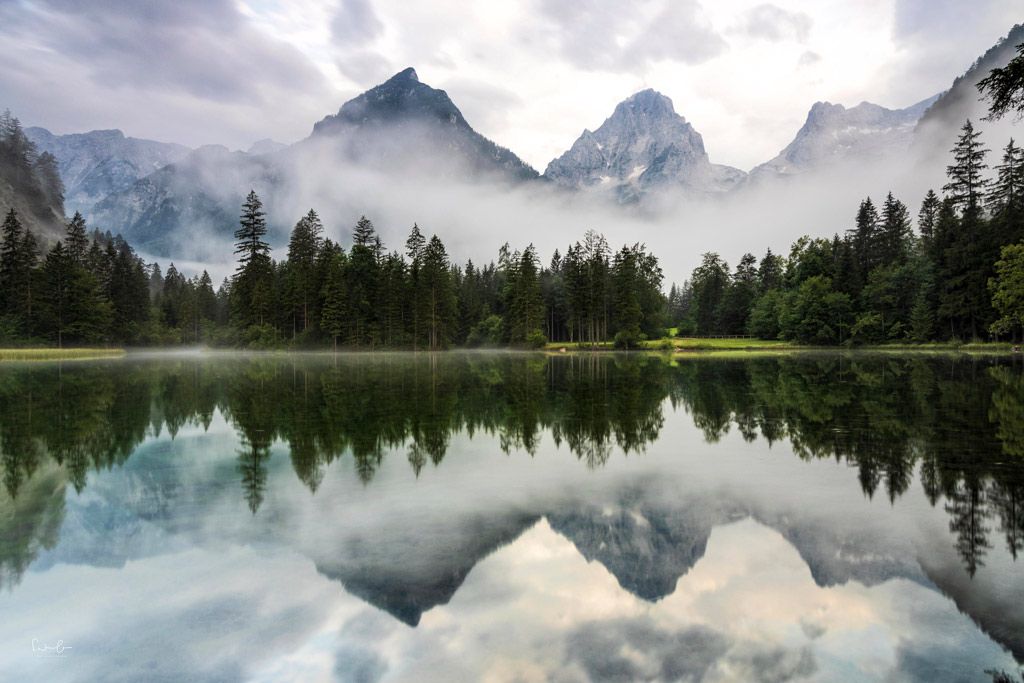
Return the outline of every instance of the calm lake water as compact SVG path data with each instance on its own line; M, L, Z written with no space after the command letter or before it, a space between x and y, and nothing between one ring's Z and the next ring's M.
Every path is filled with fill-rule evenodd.
M1021 358L856 354L674 360L652 356L451 353L318 356L131 356L124 360L0 366L0 681L789 681L991 681L986 669L1016 671L1024 656L1024 377Z

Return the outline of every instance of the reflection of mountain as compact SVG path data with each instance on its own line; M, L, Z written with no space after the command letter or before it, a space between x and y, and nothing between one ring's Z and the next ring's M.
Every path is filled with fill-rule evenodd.
M383 544L373 535L364 535L355 530L346 530L337 547L315 551L317 568L325 576L340 581L348 592L389 613L409 626L417 626L423 613L438 605L447 604L476 564L499 548L513 541L538 521L537 515L512 514L490 517L476 516L469 523L449 529L428 524L426 529L409 529Z
M825 355L668 363L653 356L538 357L513 354L453 354L437 357L394 355L327 358L189 359L10 368L0 382L0 460L7 497L0 532L0 565L14 583L26 567L68 563L112 566L195 542L278 543L306 556L349 591L414 626L426 610L448 602L478 562L543 517L588 560L600 562L629 593L653 602L666 596L703 555L712 528L748 516L777 531L797 549L819 587L856 581L870 587L898 577L940 588L992 636L1020 653L1021 619L1004 607L1020 586L1011 568L1023 530L1024 465L1013 459L1024 401L1018 390L1020 364L1006 359ZM707 486L663 459L654 477L649 462L676 446L730 441L734 429L751 443L783 441L794 451L762 472L805 472L811 487L827 469L833 490L856 499L848 518L792 481L763 482L741 469L717 475L728 487ZM527 465L482 495L480 475L490 464L461 457L472 436L475 448L521 455ZM609 469L589 473L605 487L589 487L572 457L561 460L566 470L548 470L555 448L583 458L593 442L607 447ZM617 479L624 452L643 479ZM240 442L259 446L259 458L248 465L238 454ZM220 435L189 445L215 415ZM940 531L925 542L912 524L925 519ZM431 483L415 482L403 455ZM176 440L142 441L165 428ZM391 488L398 473L408 477L400 493ZM905 496L910 506L894 511L888 505ZM72 497L55 523L65 489ZM666 396L678 409L666 420Z
M994 640L1008 649L1020 663L1024 663L1024 612L1021 608L1021 597L1024 593L1024 578L1013 581L999 581L988 575L968 576L955 561L939 557L922 557L921 562L923 570L941 593L950 598L961 612L968 615L978 626Z
M807 520L795 520L786 515L777 515L772 518L758 518L762 523L780 532L796 549L806 563L816 584L823 587L839 585L854 581L870 587L895 578L904 578L926 585L930 585L907 547L889 542L862 528L841 528Z
M721 509L721 502L703 500L701 505L675 506L652 505L644 500L643 492L635 491L623 496L620 503L597 506L581 503L547 515L551 527L572 542L587 561L597 561L612 573L624 589L645 600L656 601L672 593L679 578L687 573L703 555L714 523L731 516Z

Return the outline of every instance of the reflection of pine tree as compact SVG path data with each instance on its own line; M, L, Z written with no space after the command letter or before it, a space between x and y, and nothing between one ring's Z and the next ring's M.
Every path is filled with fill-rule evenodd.
M979 481L959 482L949 496L945 511L952 516L949 525L950 531L957 534L956 548L961 557L970 576L974 576L978 568L984 566L983 558L992 547L987 536L990 528L985 525L985 520L991 515L987 509L983 487Z
M1005 534L1008 549L1015 561L1019 552L1024 551L1024 480L1001 482L996 480L989 490L988 496L1000 519L1000 531Z
M243 437L242 442L243 447L239 452L239 469L243 491L243 495L251 512L254 516L263 502L267 483L267 475L266 462L269 457L269 446L251 442Z
M407 457L416 477L418 478L421 471L426 462L426 455L420 445L414 441L409 450Z

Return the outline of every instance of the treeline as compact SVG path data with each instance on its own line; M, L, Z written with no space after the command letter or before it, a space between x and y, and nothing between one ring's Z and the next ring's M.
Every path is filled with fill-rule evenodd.
M355 226L349 250L325 237L322 222L312 209L294 225L284 259L275 262L266 238L267 226L259 197L252 191L244 204L236 237L237 270L216 291L208 272L188 279L171 264L164 275L157 264L146 264L123 239L94 231L91 236L79 212L67 224L65 237L42 256L41 246L13 209L5 217L0 238L0 342L20 344L208 344L264 348L281 346L318 347L442 349L454 346L542 346L549 340L596 342L614 339L619 347L635 347L642 339L663 335L665 300L661 292L662 273L657 259L638 243L612 253L604 237L593 232L542 267L533 245L517 252L504 244L496 261L479 268L470 260L464 268L452 263L439 236L426 237L414 224L403 253L386 250L371 221L363 216Z
M543 346L548 340L596 342L614 339L618 347L635 347L642 339L663 334L665 299L661 292L662 274L657 259L638 243L612 253L604 237L592 231L561 255L557 250L546 268L532 245L515 251L506 243L499 251L497 260L480 267L469 260L463 268L451 262L441 238L434 234L428 239L414 224L402 251L387 251L371 221L363 216L355 226L350 250L323 237L323 225L313 209L293 227L285 260L275 262L265 238L267 228L259 197L251 191L242 210L236 245L239 262L235 275L225 286L231 325L244 344L259 345L288 341L302 346L325 342L361 348L443 349L452 346Z
M794 243L787 258L769 251L760 259L745 253L733 272L717 253L706 253L688 282L669 291L670 320L677 323L681 334L716 335L744 335L814 344L878 343L894 341L969 340L997 337L1020 339L1024 315L1024 151L1011 140L1004 149L993 180L985 177L987 151L970 121L966 122L956 143L942 197L930 190L921 202L915 233L908 207L890 193L879 208L868 198L860 204L852 229L831 239L803 237Z

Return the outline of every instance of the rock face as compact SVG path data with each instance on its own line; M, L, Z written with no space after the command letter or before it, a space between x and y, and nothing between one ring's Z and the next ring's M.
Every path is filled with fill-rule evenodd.
M980 98L976 86L993 68L1004 67L1016 53L1016 46L1024 42L1024 24L1018 24L1009 31L1008 35L980 56L966 72L955 79L948 90L941 94L920 118L915 133L914 152L929 163L944 164L947 153L965 120L970 118L977 126L988 113L988 102ZM985 133L984 140L989 146L999 148L1011 137L1020 137L1013 124L1015 118L1011 113L998 123L988 122L982 123Z
M167 165L184 158L191 150L181 145L127 137L119 130L99 130L79 134L55 135L43 128L33 127L25 131L41 152L49 152L56 157L62 179L65 185L65 203L68 213L79 211L89 216L94 205L109 195L129 189L135 182Z
M199 148L180 160L136 181L126 190L109 195L94 206L90 222L100 228L121 233L136 247L153 254L175 256L190 242L194 250L203 237L230 237L237 222L238 208L250 186L263 196L273 188L277 177L271 155L251 155L241 152L233 152L222 146L211 145Z
M260 141L247 152L232 152L221 146L203 146L97 202L90 216L99 227L118 232L150 254L172 256L184 244L194 245L204 229L217 237L229 237L235 228L239 207L249 189L256 189L270 213L283 205L281 198L300 184L308 171L303 160L314 159L324 175L344 166L378 170L388 176L410 173L433 178L455 178L516 183L539 178L537 172L515 155L474 131L445 92L420 83L414 70L406 69L386 82L345 103L337 114L326 117L316 124L309 138L281 149L271 141ZM284 237L290 225L276 220L272 212L268 217L272 238Z
M794 139L773 159L754 168L749 175L755 180L783 176L792 176L852 161L877 161L888 155L905 153L910 146L917 122L938 96L934 96L904 109L892 110L865 101L852 108L826 102L817 102L811 107L806 120Z
M611 116L595 131L585 130L569 150L548 165L544 176L557 184L570 189L593 189L612 193L621 202L636 201L649 191L666 188L681 188L700 194L721 192L731 189L743 180L745 174L737 169L711 163L700 135L683 117L676 113L671 100L658 92L648 89L635 94L618 105Z
M530 180L538 177L538 173L509 150L497 145L475 131L445 92L420 82L414 69L407 68L380 85L345 103L337 114L325 117L315 125L311 136L305 144L326 140L335 141L345 156L359 163L390 171L406 169L426 170L432 173L484 175L507 180Z

